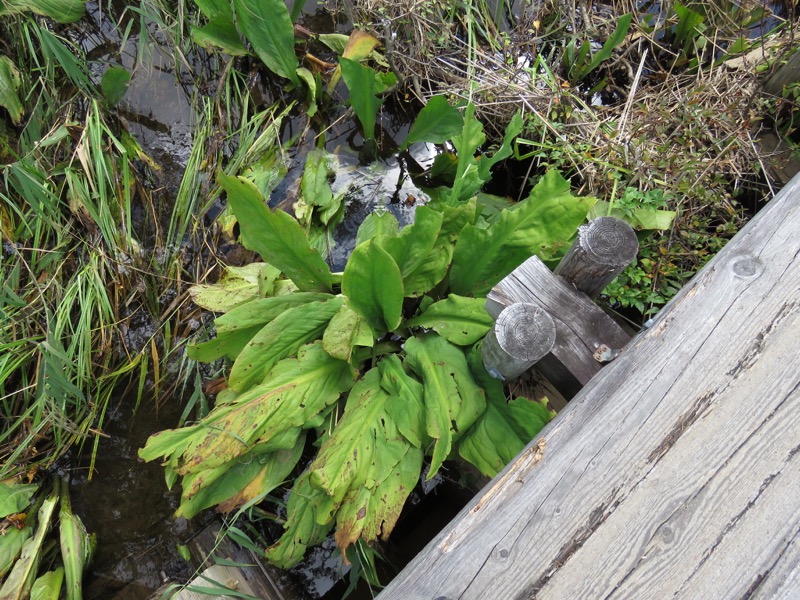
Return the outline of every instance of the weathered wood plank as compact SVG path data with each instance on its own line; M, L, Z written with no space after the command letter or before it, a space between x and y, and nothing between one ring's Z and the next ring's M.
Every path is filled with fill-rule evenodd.
M511 598L678 598L797 597L800 526L800 240L800 179L796 178L658 315L653 326L635 338L620 357L602 370L558 416L381 594L381 600Z

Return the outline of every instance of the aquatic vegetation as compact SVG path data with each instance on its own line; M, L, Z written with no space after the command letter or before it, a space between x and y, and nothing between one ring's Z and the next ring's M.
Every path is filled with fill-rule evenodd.
M287 568L301 560L307 548L323 541L332 529L344 557L353 543L387 539L423 468L425 456L431 456L424 478L431 479L455 451L488 475L495 475L552 416L545 404L523 398L507 401L502 384L487 375L480 358L480 342L493 323L483 307L486 291L532 253L550 259L561 253L595 200L571 196L568 183L552 170L517 207L484 219L477 193L489 176L474 159L484 138L473 107L467 107L458 134L451 136L461 165L449 189L440 192L438 200L417 208L414 223L400 229L389 213L374 213L361 225L357 244L341 274L332 273L293 216L267 206L257 188L244 177L218 176L241 230L242 242L265 260L250 287L254 295L230 305L229 285L220 286L226 314L216 319L217 337L189 348L189 355L204 362L226 356L232 360L226 390L219 394L215 408L196 423L153 435L139 455L146 460L163 459L170 484L182 477L182 499L179 514L189 517L214 504L226 513L260 502L293 472L310 437L320 448L294 486L288 501L284 536L266 552L271 562ZM442 108L424 114L414 130L416 139L426 140L427 117L439 121ZM223 307L207 287L195 294L195 301L211 300L216 311ZM494 158L505 155L518 128L513 126Z

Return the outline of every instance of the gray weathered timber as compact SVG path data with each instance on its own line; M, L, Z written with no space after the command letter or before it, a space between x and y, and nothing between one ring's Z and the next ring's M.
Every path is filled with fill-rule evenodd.
M585 385L600 369L602 365L594 359L593 354L602 343L616 349L623 348L630 338L617 323L583 293L576 290L564 280L556 275L536 256L532 256L495 286L487 296L486 309L492 317L497 318L502 310L518 302L528 302L536 304L550 314L556 324L556 341L551 353L554 360L546 368L546 372L553 373L551 380L555 384L559 371L566 371L563 378L571 376L581 385Z
M599 217L579 227L577 238L556 268L555 272L590 297L595 297L635 259L639 248L638 240L635 232L629 224L614 217Z
M548 313L535 304L521 302L513 304L502 311L482 343L482 360L487 371L494 377L504 380L514 379L529 369L552 349L556 339L556 326Z
M209 525L187 544L194 564L199 566L202 572L189 583L189 589L182 590L173 596L173 600L201 600L213 597L233 597L233 594L224 596L212 593L213 589L227 588L240 595L244 594L264 600L290 600L296 596L290 592L284 592L279 582L282 576L281 571L267 564L252 552L237 545L230 538L221 536L218 525ZM217 564L213 557L217 557L239 565ZM157 600L160 596L153 596L151 600Z
M800 598L800 235L800 180L798 176L707 265L656 318L654 325L632 340L624 353L601 371L525 450L470 503L381 594L380 600L450 599L677 598Z

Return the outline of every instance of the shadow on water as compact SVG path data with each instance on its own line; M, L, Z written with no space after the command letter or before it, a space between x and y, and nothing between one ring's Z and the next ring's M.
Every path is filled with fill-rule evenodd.
M156 463L144 463L138 459L137 451L153 432L175 425L182 409L180 402L168 402L156 412L153 400L145 397L134 415L135 393L120 396L109 409L104 430L106 436L100 442L92 480L88 479L90 456L86 453L80 457L77 467L70 469L70 490L75 512L83 519L88 531L96 533L98 543L85 596L86 600L105 599L129 600L146 597L167 579L184 580L192 574L191 566L178 556L176 548L192 534L193 526L185 520L172 517L179 503L179 492L166 490L163 468Z

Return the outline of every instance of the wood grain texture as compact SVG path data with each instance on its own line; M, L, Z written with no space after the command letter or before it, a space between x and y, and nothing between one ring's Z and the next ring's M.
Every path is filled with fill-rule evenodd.
M599 217L579 227L577 238L560 262L554 272L572 284L593 299L636 258L639 246L635 231L628 223L614 217Z
M450 599L677 598L800 598L800 298L800 179L796 178L702 270L613 363L604 368L540 434L380 595L380 600ZM543 447L539 461L531 458Z
M490 315L497 319L502 310L516 302L532 302L550 314L556 324L556 341L551 354L581 385L585 385L603 366L593 358L594 352L603 343L612 348L622 348L630 338L618 324L583 293L578 291L564 280L556 275L536 256L532 256L494 287L487 296L486 308Z
M535 304L527 303L515 303L503 310L482 343L482 357L485 368L492 376L507 380L514 379L529 369L537 361L552 350L556 337L556 329L553 320L548 313Z

